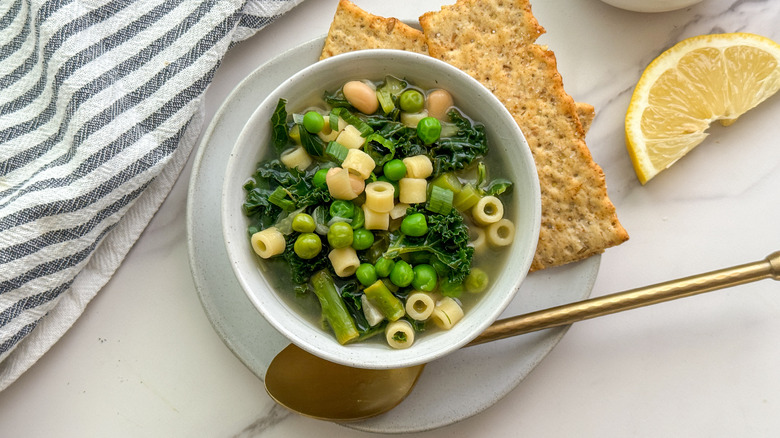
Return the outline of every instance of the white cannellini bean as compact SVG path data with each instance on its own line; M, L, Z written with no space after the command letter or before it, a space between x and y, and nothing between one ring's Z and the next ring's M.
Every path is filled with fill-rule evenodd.
M446 113L447 113L448 109L454 105L453 99L450 93L442 88L429 93L426 99L426 107L429 116L434 117L440 120L448 120Z
M366 114L372 114L377 111L379 104L378 100L376 96L376 91L366 84L359 81L350 81L343 86L342 91L346 100L354 107L358 110Z

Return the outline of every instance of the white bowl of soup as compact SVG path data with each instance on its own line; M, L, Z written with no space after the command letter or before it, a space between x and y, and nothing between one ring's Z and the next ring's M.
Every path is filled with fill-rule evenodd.
M341 55L318 62L290 77L261 102L243 129L229 158L221 206L225 244L234 272L250 301L271 325L299 347L329 361L362 368L396 368L429 362L460 348L488 327L513 299L531 265L540 226L540 192L534 161L522 133L504 106L482 84L448 64L423 55L393 50L366 50Z

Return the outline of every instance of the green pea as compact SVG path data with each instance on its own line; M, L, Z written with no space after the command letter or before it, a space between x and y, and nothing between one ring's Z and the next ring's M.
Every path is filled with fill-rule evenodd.
M326 175L329 169L325 168L324 169L320 169L314 174L312 182L314 186L323 189L327 189Z
M427 220L424 214L420 213L415 213L410 215L405 216L400 227L402 233L409 236L418 237L425 235L428 230Z
M374 241L374 236L372 232L363 228L359 229L355 229L353 232L353 238L352 247L357 250L364 250L370 248Z
M417 127L417 135L424 144L429 145L439 139L441 132L441 123L434 117L425 117L418 122Z
M398 181L404 177L407 170L406 166L402 160L398 159L393 159L384 164L383 169L383 174L390 180L394 181Z
M395 264L394 260L385 257L381 257L376 260L375 265L376 272L379 277L388 277L393 269Z
M483 270L479 268L472 268L469 274L464 281L464 285L467 291L471 293L480 293L484 291L489 284L489 278L487 273Z
M318 133L323 130L324 124L324 119L322 115L315 111L309 111L305 113L303 120L303 125L305 129L309 132L314 134Z
M335 249L348 247L352 244L353 238L353 230L351 226L345 222L334 222L329 228L327 235L328 243Z
M420 264L413 267L414 277L411 285L417 290L424 291L432 291L437 287L438 277L434 267L429 264Z
M302 233L297 238L294 244L294 251L301 259L309 259L313 258L319 254L322 248L322 243L319 236L314 233Z
M356 208L354 204L350 201L341 200L337 200L332 202L330 206L329 211L331 217L349 218L353 218L355 213Z
M362 263L357 269L355 273L356 277L360 283L364 286L369 286L376 282L378 278L374 265L367 263Z
M391 282L397 286L401 287L405 287L411 284L414 277L414 272L412 267L406 261L400 260L396 262L391 271L389 277Z
M313 232L316 228L316 224L312 216L308 214L304 213L298 213L293 217L292 226L292 230L303 233L309 233Z
M408 89L401 94L399 98L399 102L400 106L403 111L415 113L421 111L424 106L424 97L422 93L417 90L413 89Z

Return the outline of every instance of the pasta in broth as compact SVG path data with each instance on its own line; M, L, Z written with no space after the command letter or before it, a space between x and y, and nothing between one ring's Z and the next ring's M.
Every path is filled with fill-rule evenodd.
M283 294L290 303L333 332L339 343L346 344L373 338L393 348L408 348L427 330L447 330L456 325L489 287L490 279L500 273L503 254L514 238L514 225L503 202L511 200L511 181L489 177L488 173L501 175L502 164L489 154L484 128L459 111L447 89L424 90L390 75L381 81L353 80L334 92L325 92L323 101L298 113L288 114L286 100L279 101L272 120L273 154L260 164L245 185L246 197L243 209L251 223L248 233L260 263L277 290L295 290L296 294Z

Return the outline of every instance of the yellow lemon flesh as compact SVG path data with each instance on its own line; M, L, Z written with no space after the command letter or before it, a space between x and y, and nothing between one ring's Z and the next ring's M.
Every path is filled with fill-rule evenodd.
M747 33L731 33L698 36L680 42L657 57L644 71L632 95L625 121L627 147L639 180L643 185L661 171L667 168L704 140L707 128L717 119L725 126L730 125L740 116L780 90L780 45L767 38Z

